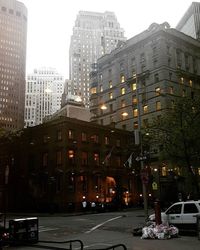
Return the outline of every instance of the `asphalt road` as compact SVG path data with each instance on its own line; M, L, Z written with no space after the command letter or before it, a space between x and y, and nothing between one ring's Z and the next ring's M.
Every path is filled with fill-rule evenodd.
M200 240L197 239L197 236L181 235L177 238L165 240L159 240L155 239L149 240L141 239L140 236L133 236L132 232L134 227L135 228L144 224L143 210L135 210L133 211L125 211L106 213L73 215L61 214L63 215L38 216L39 222L39 241L56 241L81 240L84 245L84 249L99 249L118 244L124 244L128 250L156 250L160 249L165 250L175 250L179 249L184 250L200 250ZM39 244L61 247L69 250L69 244L43 243L39 242ZM16 247L8 247L5 249L22 250L30 250L37 249L33 246L29 247L20 246ZM76 250L80 249L80 244L75 242L72 248ZM117 250L124 249L121 247L117 248Z

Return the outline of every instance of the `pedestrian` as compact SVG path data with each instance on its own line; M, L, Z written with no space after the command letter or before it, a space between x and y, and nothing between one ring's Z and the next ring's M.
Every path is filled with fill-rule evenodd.
M96 203L93 201L92 200L91 205L92 212L95 212Z
M86 211L87 205L87 203L85 199L84 201L83 199L82 204L83 211Z

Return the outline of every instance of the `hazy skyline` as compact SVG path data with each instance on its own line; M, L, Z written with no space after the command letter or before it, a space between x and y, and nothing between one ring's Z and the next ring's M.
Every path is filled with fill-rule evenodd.
M27 73L31 73L34 68L42 67L42 66L55 68L59 73L63 74L65 78L68 78L69 64L69 46L73 28L78 12L82 10L87 11L101 12L110 11L114 12L120 25L125 30L125 35L128 39L147 29L153 22L162 23L167 21L173 29L182 17L191 4L192 0L170 0L166 1L160 0L143 0L139 1L129 0L124 0L123 2L114 0L103 0L99 1L89 0L75 0L71 1L63 0L18 0L25 4L28 10L28 24L27 47Z

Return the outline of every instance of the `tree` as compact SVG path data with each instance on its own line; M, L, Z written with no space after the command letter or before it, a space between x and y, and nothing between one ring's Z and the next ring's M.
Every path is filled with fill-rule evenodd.
M167 160L167 161L180 166L187 176L187 180L189 184L187 192L193 192L197 196L199 196L199 187L197 169L200 165L200 100L183 97L184 98L177 98L172 108L159 118L153 120L153 121L149 126L146 132L148 132L148 142L151 145L157 145L159 149L159 154L160 160Z

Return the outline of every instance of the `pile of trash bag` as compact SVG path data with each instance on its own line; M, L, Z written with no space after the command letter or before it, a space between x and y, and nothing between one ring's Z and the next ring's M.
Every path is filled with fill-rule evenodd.
M157 225L154 223L152 223L142 228L142 234L141 239L168 239L176 237L178 237L179 232L178 228L172 225L164 224Z

